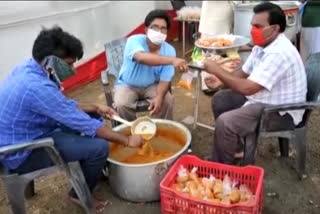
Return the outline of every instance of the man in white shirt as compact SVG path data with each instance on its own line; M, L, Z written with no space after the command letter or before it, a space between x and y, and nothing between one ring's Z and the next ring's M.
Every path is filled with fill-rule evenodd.
M216 122L216 127L214 139L214 149L213 160L224 163L232 164L239 144L239 138L246 138L246 145L248 150L255 148L256 140L256 133L262 112L266 106L304 102L306 100L307 86L306 76L304 66L300 56L296 49L283 33L285 31L286 23L285 14L278 5L268 2L257 5L254 9L254 15L251 22L252 27L251 32L252 40L255 45L249 58L240 70L230 73L223 71L215 62L207 60L204 64L206 72L216 75L206 80L206 84L211 88L224 87L229 88L226 90L222 90L213 96L212 107ZM279 124L283 127L296 125L302 120L303 112L280 112L275 115L270 125L270 129L276 129ZM250 157L253 162L256 157Z

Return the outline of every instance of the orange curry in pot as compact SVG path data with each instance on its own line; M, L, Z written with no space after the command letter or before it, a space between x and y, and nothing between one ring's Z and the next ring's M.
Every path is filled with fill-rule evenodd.
M114 143L110 143L110 158L111 158L117 161L129 164L140 164L149 163L157 161L168 158L168 157L172 156L176 153L181 150L186 143L186 138L184 134L180 131L176 129L164 126L158 126L156 134L150 141L145 142L142 148L130 148ZM124 134L129 135L131 134L129 129L123 131Z

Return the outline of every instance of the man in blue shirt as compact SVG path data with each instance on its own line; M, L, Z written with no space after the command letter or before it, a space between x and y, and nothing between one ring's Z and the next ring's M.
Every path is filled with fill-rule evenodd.
M108 141L114 142L133 147L141 146L142 140L140 136L127 136L114 132L105 126L101 117L108 118L116 112L107 106L96 104L82 104L65 97L60 89L60 81L73 74L72 66L75 61L83 57L83 48L81 42L75 37L64 31L59 26L51 29L43 29L35 40L32 51L33 57L16 66L0 86L0 147L22 143L45 137L53 137L55 146L65 161L80 161L85 178L91 192L96 185L108 155ZM6 156L1 162L10 172L25 173L46 167L53 164L46 152L42 150L34 150L30 152L25 151ZM77 197L72 190L69 195L73 201L78 202ZM95 200L95 204L100 210L102 203ZM97 118L92 118L89 114L93 115Z
M170 19L166 11L162 10L153 10L145 18L146 35L142 34L132 36L128 38L124 52L124 60L115 87L114 101L116 109L119 115L127 120L132 121L136 119L136 114L135 109L137 101L142 98L147 99L150 103L149 109L151 115L161 118L172 119L173 117L172 109L173 105L173 96L169 93L170 83L176 69L182 72L187 71L187 65L185 59L176 58L176 53L174 48L165 41L170 24Z

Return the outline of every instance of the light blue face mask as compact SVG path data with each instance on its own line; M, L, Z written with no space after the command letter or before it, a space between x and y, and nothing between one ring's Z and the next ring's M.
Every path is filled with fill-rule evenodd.
M50 74L50 78L54 81L61 90L63 90L62 85L61 87L61 82L68 78L76 73L70 66L68 66L70 65L60 58L53 55L45 57L45 58L42 63L42 64L46 71Z

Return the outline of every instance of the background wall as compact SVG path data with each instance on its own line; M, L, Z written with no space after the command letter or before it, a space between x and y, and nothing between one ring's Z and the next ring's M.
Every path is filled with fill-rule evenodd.
M149 11L156 8L161 9L172 9L171 5L169 1L34 1L0 1L0 82L4 79L6 75L10 72L14 65L18 63L22 60L31 56L31 51L34 40L42 27L51 27L56 24L60 26L65 30L75 35L83 41L85 54L82 60L76 64L82 64L91 58L103 51L103 44L116 38L123 37L134 29L143 22L145 17Z

